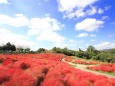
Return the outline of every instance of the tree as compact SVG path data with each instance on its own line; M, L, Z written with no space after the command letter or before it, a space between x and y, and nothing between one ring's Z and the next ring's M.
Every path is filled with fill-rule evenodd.
M40 48L35 52L39 53L43 53L41 52L47 51L43 48Z
M80 47L79 50L80 51L82 51Z
M10 50L13 52L14 51L16 51L16 49L15 45L12 44L12 46Z
M81 51L77 51L75 52L75 56L77 56L79 58L83 58L85 56L85 52Z
M52 49L53 52L56 52L56 49L58 48L54 47Z
M63 50L61 48L55 47L51 49L53 50L51 51L54 51L56 53L63 53Z
M0 50L3 50L3 46L0 46Z
M0 46L0 53L3 53L3 46Z
M1 46L1 50L9 52L11 51L12 52L16 50L16 49L15 45L14 45L9 42L5 44L6 45Z
M87 50L85 51L89 52L93 52L95 49L96 51L95 47L91 46L88 46Z
M9 42L5 44L7 45L5 46L7 51L10 51L12 47L11 43Z
M30 48L26 48L26 52L29 53L30 52Z
M111 49L105 52L112 54L115 54L115 49L113 49L115 48Z
M22 53L24 49L20 46L15 50L19 53Z
M100 60L104 62L107 61L108 55L107 53L103 52L102 52L97 55L98 57L97 61L98 60Z
M24 49L26 53L29 53L30 52L30 48L25 48L27 49Z

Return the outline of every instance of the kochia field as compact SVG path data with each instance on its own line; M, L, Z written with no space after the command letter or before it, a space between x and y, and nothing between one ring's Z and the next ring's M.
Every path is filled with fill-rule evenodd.
M60 60L67 57L66 56L62 54L50 53L44 53L40 54L13 54L9 55L3 54L0 55L0 86L115 86L115 78L109 78L105 76L100 75L96 75L92 73L88 72L82 71L76 68L74 68L67 63L66 63Z

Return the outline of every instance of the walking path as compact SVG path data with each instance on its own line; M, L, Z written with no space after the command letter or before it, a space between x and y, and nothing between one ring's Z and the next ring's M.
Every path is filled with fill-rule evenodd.
M115 78L115 76L113 75L103 73L95 71L94 71L87 69L87 67L88 65L79 64L75 64L71 62L67 62L63 60L65 59L61 60L71 65L76 65L76 67L73 67L79 69L83 71L90 72L94 74L107 76L109 78Z

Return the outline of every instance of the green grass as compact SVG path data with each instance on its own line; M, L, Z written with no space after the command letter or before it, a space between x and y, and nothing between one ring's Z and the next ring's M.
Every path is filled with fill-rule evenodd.
M107 72L99 71L99 72L107 74L114 75L115 77L115 72Z
M103 62L98 60L89 59L81 58L75 56L71 56L75 59L81 60L89 62L92 61L101 63L105 63L107 62Z
M75 56L71 56L75 59L76 59L88 61L94 61L90 59L80 58Z
M77 67L77 65L75 64L71 64L72 67Z

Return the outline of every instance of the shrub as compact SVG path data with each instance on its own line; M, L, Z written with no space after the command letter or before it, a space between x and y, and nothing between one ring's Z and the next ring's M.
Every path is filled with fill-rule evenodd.
M4 82L9 81L11 76L9 75L11 74L6 73L6 72L1 70L0 73L0 84L2 84Z
M25 63L21 63L20 66L20 68L24 70L30 67L30 65Z

